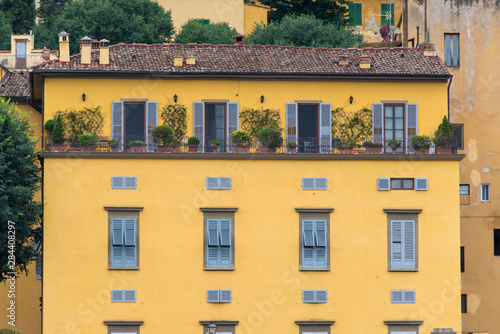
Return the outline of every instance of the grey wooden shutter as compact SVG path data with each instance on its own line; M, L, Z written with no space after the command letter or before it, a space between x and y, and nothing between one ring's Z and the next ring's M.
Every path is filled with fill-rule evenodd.
M314 266L314 222L309 220L310 221L304 220L302 223L302 240L303 238L302 247L302 264L304 268L313 268Z
M219 301L219 290L207 290L207 302L210 303L218 303Z
M315 182L314 189L317 190L327 190L327 178L314 178L314 184Z
M218 221L216 220L208 220L208 245L211 246L217 246L219 245L218 232Z
M232 294L231 290L220 290L219 294L220 298L220 302L223 303L231 303L232 299Z
M124 290L124 302L135 303L136 301L136 290Z
M112 248L111 261L113 267L123 267L125 262L124 259L124 245L123 219L111 219L112 237Z
M221 267L226 268L231 267L231 220L219 220L220 242L220 249L219 262Z
M218 220L208 220L207 223L207 267L218 267L219 250L218 225Z
M217 177L207 177L206 180L206 188L209 189L218 189L218 185L219 181Z
M406 290L408 291L403 291L403 298L404 302L409 303L415 303L415 291L414 291Z
M415 221L404 221L404 251L403 264L404 268L415 268Z
M303 303L314 303L315 301L315 290L303 290L302 296L303 298Z
M415 178L415 189L418 191L424 191L428 190L428 179L426 178Z
M203 151L205 146L204 139L204 103L202 102L193 102L193 136L194 136L200 139L200 143L199 148L200 146L202 151Z
M227 133L226 142L221 144L226 145L227 149L228 152L232 152L234 151L234 147L231 143L230 137L233 132L238 130L239 126L239 103L235 102L228 102L227 105L228 114L227 121Z
M220 189L231 189L231 177L220 177L219 180L220 185Z
M114 189L120 189L124 188L124 177L112 177L111 180L111 188Z
M317 304L318 303L327 303L327 290L316 290L315 292L316 296L315 300Z
M113 101L112 104L112 139L117 140L119 143L117 150L122 151L124 142L123 133L123 102L119 101Z
M111 290L111 302L123 302L124 298L124 291L122 290Z
M125 256L125 267L132 267L136 266L136 219L124 219L124 224Z
M299 145L298 140L298 107L297 103L286 103L286 142L296 142L297 145ZM287 148L288 152L291 149Z
M326 221L316 221L316 246L320 247L324 247L328 246L326 244L327 237L326 239Z
M377 181L377 186L379 191L386 191L390 190L390 178L378 178Z
M372 106L372 140L374 143L378 143L383 144L383 104L381 103L373 103Z
M413 136L418 134L417 130L418 116L418 105L413 103L407 103L406 106L406 111L407 115L406 120L407 124L406 125L407 143L406 145L408 152L413 152L413 148L412 143L411 141Z
M402 225L402 221L391 221L391 251L391 268L402 268L403 264L402 256L403 248L402 241L403 243L402 236L402 231L403 227Z
M415 303L415 291L411 290L392 290L391 293L391 303Z
M320 148L320 153L331 153L331 145L332 141L331 136L332 129L331 124L331 103L320 103L320 136L319 140Z
M312 178L302 178L302 189L305 190L313 190L314 188L314 179Z
M145 141L147 145L147 152L151 152L155 151L155 145L153 141L152 132L153 128L158 125L158 102L151 101L146 103L146 114L147 119L145 132L146 136Z
M394 290L392 291L391 292L391 303L402 303L403 301L403 291L398 290Z
M124 177L124 188L129 189L136 189L137 187L137 182L136 184L137 178L135 177Z

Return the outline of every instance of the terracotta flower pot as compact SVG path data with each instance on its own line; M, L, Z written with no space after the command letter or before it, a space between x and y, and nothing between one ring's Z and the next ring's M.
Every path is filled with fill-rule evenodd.
M116 144L111 144L109 145L108 145L111 151L112 152L116 152L116 151L118 147L118 145Z
M131 145L130 147L130 151L133 152L146 152L146 145Z
M451 153L452 148L451 147L447 147L437 146L435 148L435 153L438 154L451 154L452 152Z
M190 153L194 153L198 152L198 149L199 145L188 145L188 152Z
M262 146L257 151L257 153L267 154L276 153L276 148L274 147Z
M366 153L369 154L381 154L382 152L382 147L366 147Z
M421 155L428 154L429 150L428 148L414 148L413 150L415 155Z
M160 153L173 153L178 151L176 151L174 150L177 149L172 147L172 146L157 145L157 147L156 151ZM179 147L178 152L179 152L180 152L180 148Z
M244 146L234 146L234 152L237 153L250 153L250 146L246 145L242 145Z
M47 150L50 151L58 152L62 151L66 151L66 145L64 144L49 144L51 145L47 145Z

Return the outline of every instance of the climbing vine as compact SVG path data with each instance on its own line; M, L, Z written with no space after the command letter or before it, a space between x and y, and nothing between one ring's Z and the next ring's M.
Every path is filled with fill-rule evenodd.
M72 108L69 108L63 111L60 110L55 113L54 118L60 115L63 121L68 140L75 142L79 136L85 133L93 133L99 135L101 135L104 118L101 111L101 107L85 107L79 111Z
M343 107L339 107L332 110L332 138L348 143L351 146L360 145L365 141L370 139L372 134L372 117L371 110L366 107L356 111L348 111Z
M163 124L171 127L174 131L174 135L173 146L176 147L180 146L183 140L187 133L187 109L185 105L179 104L170 104L162 107L161 117Z
M279 109L262 109L244 108L239 114L241 125L241 129L249 132L252 137L255 137L259 129L267 128L271 128L283 131L281 124L281 119Z

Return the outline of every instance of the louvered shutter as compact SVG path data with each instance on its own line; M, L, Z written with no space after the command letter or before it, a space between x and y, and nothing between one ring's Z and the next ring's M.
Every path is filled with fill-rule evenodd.
M153 141L152 132L153 128L157 126L158 124L158 102L154 102L152 101L146 103L146 113L147 117L146 128L145 134L146 132L146 139L145 141L147 145L147 149L149 153L155 151L156 146Z
M404 221L404 251L403 264L404 268L415 268L415 223L412 221Z
M207 189L218 189L218 178L216 177L207 177L206 180L206 185Z
M315 182L314 189L317 190L327 190L327 178L314 178L314 184Z
M390 190L390 179L388 178L378 178L377 181L377 186L379 191L386 191Z
M407 124L406 125L407 143L406 147L407 147L408 152L413 152L412 139L413 136L418 134L417 128L418 120L418 105L413 103L407 103L406 105L406 109L407 115L406 120Z
M321 247L326 247L326 221L316 221L316 246Z
M297 145L299 145L298 140L298 107L297 103L286 103L286 142L296 142ZM290 148L287 148L287 151L290 152Z
M231 189L231 177L220 177L219 179L220 185L220 189Z
M239 103L235 102L228 102L227 105L228 114L227 121L227 136L226 143L222 144L227 146L227 151L229 152L233 152L234 150L234 145L231 144L230 137L233 132L238 130L239 124Z
M222 220L219 222L220 240L220 252L219 259L220 267L226 268L231 267L231 229L230 231L231 224L231 220Z
M403 301L403 291L400 291L394 290L392 291L391 292L391 303L402 303Z
M332 131L331 122L331 103L321 103L320 106L320 153L331 153L331 145L332 141L331 136Z
M136 302L136 290L124 290L124 302Z
M415 181L415 189L418 191L424 191L428 190L428 179L426 178L416 178Z
M447 66L453 65L452 64L452 54L451 39L451 35L449 34L445 34L445 55L446 59L445 61Z
M202 102L194 102L193 105L193 136L194 136L200 139L200 145L199 146L203 152L205 146L204 139L204 103Z
M122 290L111 290L111 302L123 302L124 299L123 294L124 296L124 291Z
M127 189L136 189L137 187L136 180L138 179L135 177L124 177L124 187Z
M415 303L415 291L403 291L403 297L404 302L409 303Z
M119 189L124 188L124 178L122 177L112 177L111 180L111 185L112 189Z
M211 246L217 246L219 245L218 232L218 221L216 220L208 220L208 245Z
M232 294L231 290L220 290L219 294L220 298L220 302L223 303L230 303L232 300Z
M314 221L303 221L302 226L303 232L302 230L303 235L302 254L302 264L304 268L314 268L314 257L315 259L314 252Z
M125 245L128 246L135 246L136 242L135 243L136 239L135 232L136 234L135 227L135 219L126 219L125 222Z
M314 246L314 222L312 221L305 221L307 220L303 221L303 234L304 244L306 247L310 247Z
M219 254L220 250L219 250L218 227L218 220L208 220L207 223L207 267L219 267Z
M219 290L207 290L207 302L210 303L218 303L219 301Z
M124 259L125 256L123 247L124 243L123 234L123 219L111 219L112 231L112 252L111 256L112 266L123 267L125 262Z
M391 268L402 268L403 263L402 258L403 245L402 244L402 221L391 221Z
M374 143L383 144L383 104L379 103L373 103L372 106L372 140Z
M315 301L315 290L303 290L303 303L314 303Z
M112 104L112 140L118 140L119 144L116 150L121 151L123 148L123 102L119 101L113 101Z
M317 290L315 291L316 295L316 303L327 303L327 290Z
M302 189L305 190L313 190L314 188L314 179L312 178L302 178Z
M452 38L453 44L452 42L453 48L452 64L455 66L457 66L459 65L459 61L458 44L458 36L459 35L455 34L451 36L453 37Z

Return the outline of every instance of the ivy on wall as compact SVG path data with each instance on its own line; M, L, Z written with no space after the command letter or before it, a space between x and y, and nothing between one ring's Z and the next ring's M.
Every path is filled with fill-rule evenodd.
M365 141L370 139L372 135L372 116L371 109L364 107L356 111L348 111L343 107L339 107L332 110L332 138L345 142L352 146L356 145L360 145Z
M174 135L173 146L176 147L180 146L183 140L187 133L187 109L185 105L179 104L168 104L162 108L161 117L164 125L169 125L174 131Z
M76 142L79 136L85 133L93 133L98 135L102 134L102 130L104 118L101 111L101 106L95 107L85 107L79 111L72 108L69 108L63 111L60 110L55 113L54 118L60 115L62 117L68 140Z
M239 114L241 126L241 129L249 132L252 137L255 137L259 129L267 128L271 128L283 131L281 124L281 119L279 109L262 109L244 108Z

